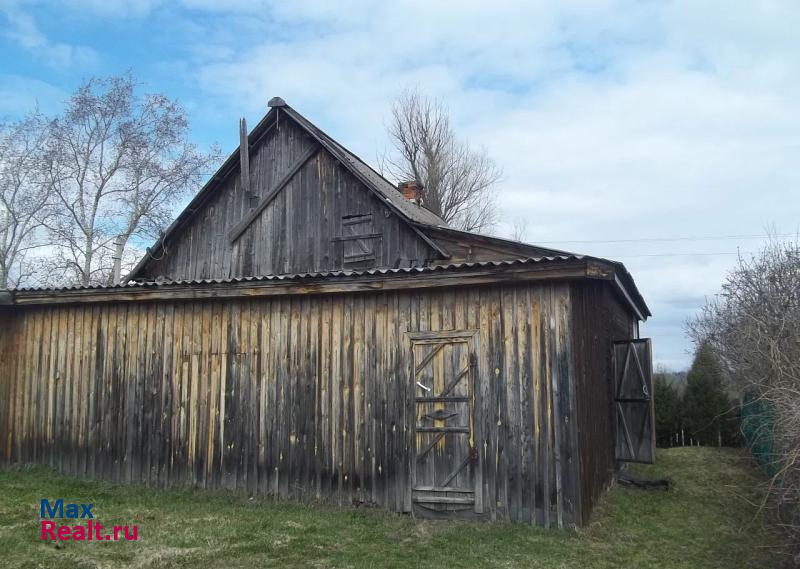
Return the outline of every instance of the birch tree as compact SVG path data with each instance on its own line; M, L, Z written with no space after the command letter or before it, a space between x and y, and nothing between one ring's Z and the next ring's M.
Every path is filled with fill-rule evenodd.
M197 185L216 155L203 153L187 140L188 124L186 112L178 103L160 94L137 95L135 79L127 75L108 79L91 79L78 88L69 101L65 112L52 122L48 139L48 151L53 158L47 172L48 182L58 203L58 215L47 225L58 247L59 264L67 280L85 285L94 283L111 284L120 282L123 259L134 237L151 238L167 225L173 207L188 190Z
M46 121L37 111L20 120L7 125L0 125L0 290L24 283L32 265L29 261L29 253L48 244L42 227L51 212L49 196L42 175L42 165L48 160L45 151Z

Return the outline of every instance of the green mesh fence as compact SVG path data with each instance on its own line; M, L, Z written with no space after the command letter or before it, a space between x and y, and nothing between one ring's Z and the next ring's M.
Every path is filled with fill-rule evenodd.
M749 448L756 459L769 476L773 476L779 470L779 460L774 451L773 430L773 417L769 405L765 402L748 395L744 399L741 409L741 427L745 445Z

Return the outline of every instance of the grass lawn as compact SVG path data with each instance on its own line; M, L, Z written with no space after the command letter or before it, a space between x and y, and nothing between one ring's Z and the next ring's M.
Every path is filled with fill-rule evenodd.
M759 476L744 452L730 449L684 448L659 451L657 465L636 468L639 475L673 478L675 489L667 493L614 488L596 511L591 526L575 531L544 530L521 525L427 522L375 510L345 510L253 499L235 494L189 490L153 490L74 480L40 467L18 470L0 470L0 567L316 567L435 567L439 569L456 567L639 568L772 568L782 564L778 536L755 515L758 496L748 489ZM69 542L59 548L39 540L38 506L42 498L93 502L96 519L106 527L115 523L139 524L140 542Z

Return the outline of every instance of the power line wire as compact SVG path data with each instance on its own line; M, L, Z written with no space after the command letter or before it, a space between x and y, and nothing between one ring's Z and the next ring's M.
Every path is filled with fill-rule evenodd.
M595 239L579 240L545 241L534 240L538 244L555 244L578 243L624 243L647 242L665 242L688 241L707 241L733 239L760 239L764 238L797 237L799 234L791 233L783 234L752 234L734 235L712 236L682 237L654 238L616 239L604 240Z
M644 254L628 254L616 252L612 255L598 255L601 257L658 257L685 256L706 256L729 255L738 255L740 252L724 252L702 253L666 253ZM751 252L741 252L741 255L747 255Z

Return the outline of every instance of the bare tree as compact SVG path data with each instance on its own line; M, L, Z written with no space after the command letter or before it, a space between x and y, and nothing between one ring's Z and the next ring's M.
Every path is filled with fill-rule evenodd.
M528 222L526 218L518 217L514 222L511 229L512 231L511 235L511 239L516 241L523 242L527 241L528 235Z
M454 227L469 231L489 230L496 222L496 201L494 186L501 176L501 172L484 148L475 149L457 138L451 126L447 110L441 102L429 99L413 89L403 93L394 104L388 130L395 152L385 157L382 165L387 174L400 181L416 180L424 186L424 205Z
M764 409L759 412L750 412L743 424L745 435L772 449L760 454L771 477L768 489L779 509L782 524L791 531L800 546L800 242L773 242L749 259L740 258L734 270L729 273L718 296L709 300L698 317L688 323L689 332L697 343L708 342L721 357L733 387L752 402L751 409Z
M0 289L18 285L31 277L35 266L28 257L29 253L47 244L42 227L51 212L48 193L42 179L42 165L47 159L44 151L46 135L46 121L38 112L34 112L14 123L0 127Z
M217 153L203 154L187 141L188 123L185 111L179 104L160 94L136 95L136 82L130 75L106 79L92 79L83 84L72 96L64 113L53 121L48 138L48 147L52 160L48 169L48 182L59 204L59 214L48 226L59 249L59 265L68 279L82 284L119 282L123 256L133 236L152 237L165 226L170 217L170 210L186 191L198 183Z

